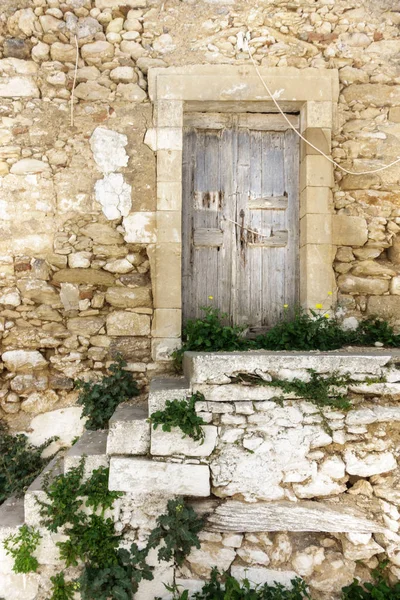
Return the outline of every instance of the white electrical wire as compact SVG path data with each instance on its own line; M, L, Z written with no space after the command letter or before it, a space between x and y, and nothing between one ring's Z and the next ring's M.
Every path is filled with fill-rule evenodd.
M281 108L262 76L256 63L250 51L247 38L244 41L244 49L247 49L250 58L261 82L280 113L284 118L292 130L307 144L330 162L336 167L345 173L351 175L367 175L377 173L385 170L399 163L400 163L400 157L394 161L382 167L373 170L356 172L348 170L339 164L309 141L295 128Z

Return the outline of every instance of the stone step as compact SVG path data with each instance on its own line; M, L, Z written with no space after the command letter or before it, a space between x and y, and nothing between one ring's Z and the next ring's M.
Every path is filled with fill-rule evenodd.
M125 405L121 405L115 411L109 422L109 428L107 440L107 453L109 456L116 455L147 455L150 449L150 424L148 421L148 407Z
M64 467L64 463L63 458L55 457L46 467L38 477L34 480L25 493L24 502L25 523L31 526L38 527L41 525L40 508L38 501L46 501L46 494L43 489L44 479L46 475L50 474L50 478L55 477L63 473Z
M109 490L133 493L145 496L154 493L160 495L182 495L198 497L208 497L210 493L210 476L209 467L205 465L198 465L163 462L158 462L143 458L112 457L110 463Z
M86 431L75 445L69 449L64 458L64 474L70 469L78 466L80 461L83 456L85 457L85 467L84 476L89 477L92 471L102 466L108 467L109 462L106 451L108 430L100 430L96 431Z
M150 386L148 403L149 407L149 416L156 411L165 409L166 400L184 399L190 395L191 389L188 379L184 377L157 377L151 380Z
M217 441L217 427L212 425L203 425L204 437L203 443L196 441L189 436L185 436L179 428L175 427L169 432L163 432L161 425L156 429L151 431L151 447L150 451L151 455L163 457L177 455L182 455L188 457L209 457L215 448Z
M319 373L331 373L335 371L352 373L354 372L375 375L381 375L381 368L391 360L392 352L376 352L372 350L367 352L358 351L308 352L273 352L263 351L216 353L207 353L185 352L183 363L184 375L191 385L209 383L216 385L221 384L229 384L231 381L230 377L240 373L276 372L286 368L294 371L312 369Z

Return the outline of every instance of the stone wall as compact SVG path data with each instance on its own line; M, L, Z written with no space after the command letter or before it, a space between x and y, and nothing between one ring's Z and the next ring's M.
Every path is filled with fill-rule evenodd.
M177 328L152 323L150 263L156 240L156 163L154 153L144 142L145 131L152 127L152 108L147 96L147 75L149 67L194 64L249 63L242 41L247 35L255 61L264 66L339 69L341 90L332 142L333 157L352 170L370 170L394 160L399 153L400 96L398 67L400 7L396 2L354 2L339 0L259 2L150 0L3 0L0 21L0 328L3 357L0 396L1 415L16 429L28 427L31 417L51 409L63 409L76 402L71 383L75 377L102 370L118 351L123 351L139 380L146 383L150 375L164 368L165 351L157 343L157 337L175 338ZM376 314L398 321L400 302L400 244L399 165L373 175L353 176L336 172L333 209L337 214L334 236L339 302L349 315ZM13 351L40 352L42 359L32 366L31 355L20 356L21 368L3 352ZM74 87L73 122L71 126L70 101ZM79 48L78 68L75 74L76 40Z

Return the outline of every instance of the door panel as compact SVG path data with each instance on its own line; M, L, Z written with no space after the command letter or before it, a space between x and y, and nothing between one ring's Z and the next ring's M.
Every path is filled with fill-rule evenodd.
M200 307L212 304L229 314L231 323L247 324L254 328L269 327L282 317L285 303L293 308L298 299L298 160L298 138L279 115L211 115L207 116L191 114L191 122L184 130L183 171L183 321L202 315Z

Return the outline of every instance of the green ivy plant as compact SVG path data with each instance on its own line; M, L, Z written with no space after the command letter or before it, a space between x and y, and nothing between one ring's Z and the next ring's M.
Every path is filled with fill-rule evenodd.
M153 576L151 568L146 564L146 558L148 553L147 549L139 550L136 544L132 544L130 550L124 549L119 549L113 556L113 562L111 563L96 567L91 564L86 565L84 570L79 580L79 587L82 600L107 600L111 599L120 600L131 600L133 594L137 592L139 581L146 580L152 580Z
M241 351L253 349L276 350L300 350L307 351L314 350L329 351L351 345L356 346L369 346L379 342L388 347L400 347L400 334L395 334L393 327L386 321L375 317L371 317L360 322L356 330L346 331L342 329L340 321L335 317L330 317L323 309L306 311L297 307L292 315L286 312L284 318L265 334L251 340L244 337L245 327L223 325L227 315L212 307L202 307L205 314L203 318L189 321L183 331L184 342L181 348L172 354L177 371L181 369L184 351L207 351L211 352L226 351Z
M174 363L177 370L181 368L184 352L189 351L207 351L211 352L220 351L240 351L249 349L255 344L242 336L246 327L224 325L222 321L229 316L212 307L200 307L206 313L203 318L188 321L184 329L183 335L184 341L181 348L175 351L173 354Z
M205 400L204 395L198 392L191 395L189 399L180 400L166 401L165 409L162 411L157 411L151 414L149 420L155 430L160 424L163 431L170 432L173 427L179 427L183 433L183 437L189 436L194 440L203 443L205 434L202 427L205 423L202 418L197 415L195 408L196 402Z
M210 580L205 583L201 591L194 594L191 597L197 600L303 600L311 598L308 588L304 581L300 578L294 578L291 582L292 586L288 588L276 582L272 585L266 584L252 587L248 579L244 579L241 583L228 573L222 573L221 575L215 567L211 573ZM166 588L173 594L173 600L189 600L189 590L180 591L178 586L174 585Z
M14 562L13 571L17 573L25 573L36 572L39 565L37 558L33 555L40 543L41 535L39 531L35 528L24 525L19 529L19 532L6 538L3 543L7 554L12 556Z
M231 380L234 382L242 382L271 387L279 388L286 394L294 393L299 398L307 400L321 408L329 406L341 410L346 411L350 409L351 404L345 392L340 389L349 384L350 380L350 375L340 375L336 372L324 377L312 369L308 369L310 376L310 381L304 381L296 378L291 381L275 379L271 381L266 381L257 375L249 374L239 374Z
M149 548L156 548L163 542L158 552L158 558L162 561L169 561L172 559L176 566L181 566L185 558L189 553L192 547L200 548L200 542L198 534L204 526L204 522L202 518L198 517L193 508L185 503L182 497L168 501L166 513L158 517L156 526L149 536L148 545Z
M78 591L79 587L77 583L73 581L65 581L65 577L63 572L61 572L49 578L52 584L52 594L49 600L74 600L75 592Z
M34 446L29 443L26 435L22 434L13 435L7 432L5 426L0 426L0 505L9 497L13 495L20 497L48 463L52 457L42 459L42 452L57 438L52 438L48 440L43 444L39 446Z
M107 428L109 420L120 403L137 396L139 392L137 384L133 378L131 373L125 370L127 362L119 355L114 363L109 366L110 375L104 376L100 382L86 382L82 380L78 380L75 384L76 389L81 391L77 402L83 406L82 416L88 418L85 424L86 429L91 430L95 430Z
M373 582L368 582L360 583L360 581L356 579L348 586L342 588L342 600L400 600L400 582L398 582L393 585L390 584L385 576L385 570L388 564L388 561L383 561L377 568L372 571Z

